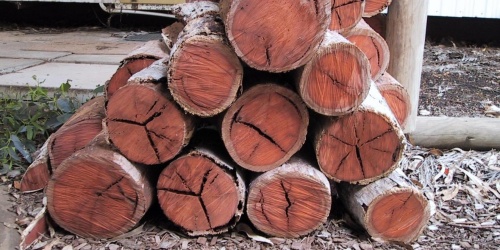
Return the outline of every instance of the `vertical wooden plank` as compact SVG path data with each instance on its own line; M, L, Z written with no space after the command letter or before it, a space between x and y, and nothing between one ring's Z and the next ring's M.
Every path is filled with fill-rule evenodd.
M391 52L391 57L388 69L387 71L404 86L406 87L410 96L410 100L412 108L405 131L405 133L410 133L414 131L416 126L416 118L418 110L418 104L423 57L427 19L428 4L428 0L400 0L393 1L389 8L387 23L386 39Z

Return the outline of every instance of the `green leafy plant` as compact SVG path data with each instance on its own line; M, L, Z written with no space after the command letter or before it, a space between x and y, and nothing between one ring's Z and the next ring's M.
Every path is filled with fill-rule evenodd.
M73 97L67 93L71 87L70 80L60 85L59 89L52 94L48 93L47 89L42 88L43 81L39 81L34 75L33 78L37 83L35 87L30 87L27 93L14 95L0 94L0 113L2 114L0 122L0 128L2 132L0 134L0 161L2 165L0 169L0 174L4 174L14 167L19 167L24 168L28 164L32 162L32 155L36 150L38 145L44 142L52 132L53 132L65 122L81 104L76 97Z

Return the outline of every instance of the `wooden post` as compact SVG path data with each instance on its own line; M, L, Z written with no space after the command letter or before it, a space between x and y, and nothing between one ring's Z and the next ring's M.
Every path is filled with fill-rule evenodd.
M416 118L417 114L423 56L427 18L428 0L400 0L398 1L393 1L389 8L389 12L387 20L386 40L391 51L391 55L388 72L404 86L408 91L412 108L405 131L406 133L413 132L416 127Z

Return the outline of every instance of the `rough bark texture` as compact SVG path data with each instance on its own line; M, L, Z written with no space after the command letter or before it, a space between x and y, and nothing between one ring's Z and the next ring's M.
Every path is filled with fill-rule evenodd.
M198 148L185 155L178 158L169 164L162 172L158 180L157 189L160 206L167 217L189 235L194 236L201 235L218 234L226 232L238 222L243 212L246 188L245 184L233 164L229 163L219 156L221 152L217 152L204 148Z
M310 60L323 38L331 19L331 0L299 1L277 0L260 1L244 0L220 0L221 13L226 29L227 35L238 56L251 67L262 71L279 72L285 72L300 67Z
M364 0L366 1L365 8L363 14L364 17L371 17L380 13L384 10L391 4L392 0Z
M350 29L356 25L361 19L364 11L365 5L365 0L331 0L331 21L329 27L329 29L333 31L342 32Z
M62 127L50 137L48 144L48 153L52 170L57 169L61 162L77 151L85 147L102 129L102 121L105 117L104 104L104 96L99 96L89 101L80 107L70 119L68 119Z
M247 201L247 214L250 220L255 227L263 232L272 236L292 238L308 234L325 222L330 212L331 204L331 192L329 183L326 177L319 171L305 161L294 157L288 162L279 167L269 171L261 175L251 182Z
M346 37L346 38L358 47L367 57L370 63L371 77L373 81L376 81L387 69L389 62L390 56L389 49L385 40L376 32L362 19L354 28L342 34Z
M183 21L184 23L188 23L193 20L200 17L211 15L217 15L219 12L219 7L217 3L219 1L187 1L187 3L174 5L171 9L172 13L179 19Z
M397 169L387 177L379 180L366 186L360 186L345 184L340 186L340 196L343 202L355 220L366 229L369 234L376 240L389 242L394 241L408 243L417 239L430 219L430 206L427 200L422 193L400 169Z
M394 116L376 87L372 84L369 95L361 105L359 109L351 114L339 117L325 119L318 124L314 143L318 164L325 175L337 182L343 181L352 183L367 184L390 174L397 166L403 154L406 144L403 132Z
M223 26L219 19L212 15L208 15L191 20L180 34L178 39L172 50L170 61L170 66L168 74L169 78L169 82L168 86L173 97L185 111L198 116L207 117L213 116L225 110L236 98L238 90L241 86L243 71L241 64L236 55L225 38Z
M21 181L20 191L25 193L37 191L41 190L46 187L47 183L50 178L50 171L48 151L48 143L50 140L49 138L38 151L38 155L35 159L26 170Z
M105 90L106 99L108 99L120 88L127 84L128 79L133 75L138 72L147 67L157 60L168 56L169 49L165 43L161 41L150 41L139 47L133 51L123 59L119 67L108 82L106 83Z
M328 116L345 114L354 111L363 101L368 94L370 83L370 73L369 62L367 58L360 49L336 32L328 31L314 58L303 67L297 70L295 79L298 91L307 106L316 112Z
M223 141L231 157L241 166L249 170L260 172L272 169L282 164L298 151L305 142L309 120L308 111L298 95L286 88L275 84L259 84L249 89L233 104L224 116L221 128Z
M48 212L58 225L68 231L83 237L100 238L110 238L118 236L132 229L139 222L151 205L154 195L153 187L148 174L149 168L135 165L120 154L113 150L110 145L105 142L104 132L99 135L85 148L79 151L64 161L58 169L54 172L46 191Z
M109 133L109 141L128 159L137 163L152 165L164 163L174 158L189 141L194 130L194 120L192 116L186 114L178 107L169 94L166 85L167 66L163 58L131 77L128 84L117 91L109 100L106 106L107 115L106 126Z
M375 83L382 96L383 96L394 115L402 128L404 129L406 125L407 120L411 110L410 98L405 88L395 79L390 75L390 74L386 73L380 77Z

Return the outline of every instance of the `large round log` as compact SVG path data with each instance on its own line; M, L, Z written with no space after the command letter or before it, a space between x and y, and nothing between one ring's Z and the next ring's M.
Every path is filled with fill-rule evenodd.
M221 128L222 138L229 153L236 163L249 170L260 172L266 171L281 165L300 149L305 141L309 120L308 111L298 95L286 88L275 84L259 84L246 91L229 109L224 116Z
M109 100L106 106L107 118L105 123L108 131L109 141L126 157L133 162L150 165L161 164L175 157L189 141L194 130L194 120L192 116L185 114L181 108L177 106L169 94L166 85L167 66L164 60L160 60L131 77L128 84L117 91Z
M242 0L220 0L221 14L224 21L227 35L238 56L251 67L262 71L279 72L284 72L300 67L310 60L323 38L331 19L331 0L301 1L275 0L262 1Z
M220 153L206 148L198 148L174 160L162 172L158 180L157 189L159 203L166 217L188 234L192 236L203 235L212 235L226 232L238 222L243 212L246 187L241 177L234 167L235 164L224 160Z
M137 225L152 203L154 190L147 171L151 168L141 167L130 162L123 156L112 149L105 141L105 137L101 133L87 147L77 152L63 162L54 172L46 190L47 200L47 207L51 217L60 226L70 232L83 237L100 238L110 238L118 236L128 231Z
M338 182L344 181L352 183L367 184L390 174L397 166L403 154L406 145L406 141L403 132L394 116L376 87L372 84L369 95L357 111L347 115L339 117L326 118L319 122L314 142L317 160L321 170L331 179Z
M295 79L298 91L307 106L316 112L327 116L340 115L354 111L358 107L368 94L370 83L370 73L369 62L367 58L360 49L336 32L328 31L325 36L325 38L312 60L303 67L298 70Z
M340 186L340 196L347 209L353 217L357 223L364 227L373 238L380 241L409 243L417 239L424 229L430 218L430 206L427 200L422 193L400 169L397 169L387 177L374 182L366 186L358 186L345 183Z
M172 50L170 61L169 78L169 82L168 86L173 97L186 112L203 117L208 117L213 116L223 111L233 103L241 86L243 72L241 64L231 48L224 35L223 26L219 19L212 15L208 15L191 20L180 34L178 39Z
M292 238L305 235L313 231L326 221L331 209L331 191L329 182L323 173L314 168L307 162L295 157L288 162L279 167L264 173L251 182L247 201L247 215L254 226L261 231L272 236Z
M105 116L104 103L105 101L103 96L99 96L84 104L76 111L74 115L69 118L61 128L50 137L48 144L48 152L51 170L57 169L61 162L77 151L85 147L102 129L102 121Z
M121 61L120 65L109 81L106 83L105 90L105 94L107 100L120 88L126 85L128 80L131 76L147 67L157 60L168 56L169 50L165 42L157 40L153 40L148 42L137 48L131 52Z
M390 74L386 73L380 77L375 83L382 96L383 96L394 115L400 125L404 131L411 109L410 98L405 88L395 79L390 75Z
M370 63L371 79L375 81L386 71L389 63L390 56L389 49L385 40L375 31L362 19L355 27L348 31L343 34L346 38L358 47L367 57Z
M361 19L364 11L365 5L365 0L331 0L331 23L330 21L329 29L333 31L342 32L350 29L356 25Z

